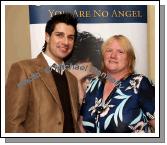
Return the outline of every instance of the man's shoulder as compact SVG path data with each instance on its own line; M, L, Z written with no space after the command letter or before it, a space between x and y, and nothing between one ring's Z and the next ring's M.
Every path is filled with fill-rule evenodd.
M31 67L37 64L40 60L38 59L41 59L41 55L43 54L39 54L36 58L31 58L18 61L14 63L13 64L13 65L17 65L27 67Z
M27 59L18 61L14 63L12 64L14 65L25 66L29 67L27 66L31 66L36 62L36 58L32 59Z

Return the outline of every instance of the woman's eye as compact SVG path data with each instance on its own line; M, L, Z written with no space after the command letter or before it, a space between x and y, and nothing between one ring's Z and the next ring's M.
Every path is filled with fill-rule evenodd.
M122 54L125 52L122 50L117 51Z
M112 52L112 49L107 49L106 52Z

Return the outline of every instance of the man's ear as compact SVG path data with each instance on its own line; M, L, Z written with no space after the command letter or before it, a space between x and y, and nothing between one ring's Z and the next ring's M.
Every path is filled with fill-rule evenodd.
M49 35L46 31L45 33L45 40L48 44L50 37Z

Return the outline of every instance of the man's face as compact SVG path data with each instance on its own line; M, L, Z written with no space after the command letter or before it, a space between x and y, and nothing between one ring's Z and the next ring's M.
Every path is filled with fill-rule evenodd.
M69 71L77 78L78 82L79 94L80 104L81 104L87 88L89 84L91 78L92 78L96 75L92 73L91 70L91 69L93 66L91 62L83 62L82 63L78 63L76 64L83 68L83 67L86 69L82 70L80 69L75 70L77 69L70 69Z
M75 28L74 30L73 26L65 24L66 23L60 23L56 24L54 29L50 37L49 34L46 33L45 36L45 40L47 43L46 54L49 56L58 63L62 63L63 59L70 54L73 48L74 42Z

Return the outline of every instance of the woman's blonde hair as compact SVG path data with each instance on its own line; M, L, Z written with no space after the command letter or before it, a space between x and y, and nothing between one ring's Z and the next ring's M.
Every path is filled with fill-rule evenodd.
M102 64L102 71L105 71L104 60L104 54L107 48L107 46L115 40L117 40L121 46L125 51L127 53L129 66L129 71L130 73L134 72L135 60L136 59L133 46L132 45L128 38L122 35L115 35L113 36L112 36L102 44L101 53L102 51L102 59L103 57Z

